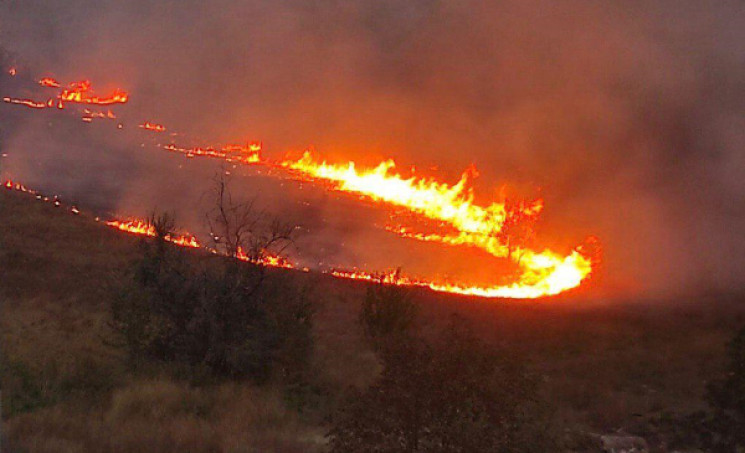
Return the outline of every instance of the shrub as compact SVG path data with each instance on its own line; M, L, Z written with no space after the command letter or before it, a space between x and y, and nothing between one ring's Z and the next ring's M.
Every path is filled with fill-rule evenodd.
M298 289L290 282L278 276L269 278L265 267L229 258L216 256L196 257L164 240L174 225L170 217L164 215L151 219L158 235L152 240L144 240L142 257L131 273L130 279L111 306L111 324L136 365L150 359L185 364L194 372L206 368L214 376L247 377L260 382L269 378L274 364L279 363L285 375L294 367L302 370L313 342L310 332L312 314L307 291Z
M429 343L416 339L396 345L388 344L380 351L385 368L378 381L367 390L354 392L335 417L329 435L332 452L391 452L410 451L433 452L465 452L484 451L507 452L546 451L551 440L540 434L546 431L536 421L536 381L527 374L520 362L482 343L461 322L454 322L436 341Z
M376 350L381 348L385 342L395 341L410 334L417 314L417 307L412 298L411 289L383 281L382 276L377 284L368 287L360 314L359 321L366 336ZM394 284L398 277L398 272L395 272L393 280Z

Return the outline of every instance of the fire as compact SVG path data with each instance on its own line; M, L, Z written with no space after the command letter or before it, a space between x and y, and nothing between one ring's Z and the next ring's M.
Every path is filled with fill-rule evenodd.
M20 99L8 97L4 97L3 100L6 103L21 105L31 108L36 109L42 109L47 108L52 100L45 102L39 102L28 99Z
M104 222L106 225L131 234L153 237L157 236L156 230L154 226L148 222L137 220L123 221L114 220ZM165 236L165 240L182 247L199 248L201 247L195 236L187 233L177 235L173 234L174 235L169 234Z
M210 157L224 159L229 162L234 162L246 164L252 164L261 162L261 152L262 146L260 142L251 142L246 145L236 145L238 144L226 145L222 148L206 147L201 147L185 148L176 146L175 144L164 145L161 147L167 151L184 154L187 158L200 157Z
M38 81L39 85L43 86L44 87L49 87L58 88L61 86L59 82L55 79L50 77L44 77Z
M86 104L105 105L110 105L120 103L126 103L129 96L127 92L117 89L113 93L108 96L102 97L94 96L90 81L85 80L71 83L68 88L64 89L59 95L59 99L66 102Z
M159 146L165 150L182 154L189 158L200 157L219 158L231 163L264 165L287 172L295 179L317 183L329 190L351 194L367 202L395 208L417 219L424 219L436 226L431 228L391 225L386 226L387 230L403 238L479 249L495 257L511 260L518 271L509 283L503 283L504 276L495 275L495 284L475 286L439 278L423 278L397 275L385 283L425 287L438 291L487 297L532 298L554 295L579 286L590 277L600 262L600 245L591 238L565 255L548 249L536 250L534 226L543 209L543 200L516 201L504 199L486 204L477 204L471 182L477 175L476 169L467 169L454 185L433 179L414 176L407 177L399 173L393 160L389 159L371 168L360 168L353 162L335 164L315 160L309 151L298 159L269 160L262 158L262 142L249 142L244 144L231 144L220 147L182 147L172 143ZM106 106L127 103L129 96L127 92L117 89L107 96L94 95L90 80L71 83L55 97L44 102L6 97L2 101L35 109L53 108L64 109L66 103ZM149 236L155 236L154 227L142 221L121 222L114 220L106 224L125 232ZM275 267L294 268L285 258L266 252L258 259L250 259L244 253L236 258ZM330 273L336 277L360 280L379 280L380 275L360 270L334 270ZM201 245L193 235L185 234L165 238L174 244L198 249ZM95 118L115 119L114 112L94 112L86 107L82 120L89 123ZM138 126L143 129L156 132L167 131L162 124L146 121ZM62 84L50 77L38 80L42 87L60 88Z
M151 123L149 121L139 125L140 128L157 132L163 132L166 130L165 126L155 123Z
M471 182L473 171L466 171L454 186L431 179L412 177L406 178L395 172L394 160L383 161L376 168L359 170L354 162L338 165L315 161L308 151L299 160L284 160L280 165L293 172L296 178L325 183L329 189L354 194L370 200L404 208L411 213L433 220L454 230L453 234L417 233L401 228L397 231L410 238L476 247L496 256L513 260L521 268L516 283L484 287L402 278L397 284L427 286L434 290L489 297L532 298L557 294L580 285L592 272L592 261L577 249L564 256L547 249L539 252L528 249L521 244L511 244L510 236L504 233L515 225L529 224L541 213L543 201L513 203L507 207L505 203L495 202L485 206L475 203ZM338 272L333 275L347 278L370 279L372 274L361 272Z
M264 249L259 253L259 257L255 258L248 254L239 246L235 256L239 260L261 265L269 267L273 267L289 269L293 269L296 267L284 257Z
M235 258L239 260L263 266L290 269L296 268L292 263L282 256L266 250L261 251L258 258L253 258L239 247L237 252ZM156 237L157 235L155 228L151 223L145 221L134 219L135 220L123 221L114 220L103 222L108 226L124 232L136 235L151 237ZM214 250L204 247L199 243L196 237L188 233L182 233L177 235L173 235L169 234L165 236L165 240L181 247L194 248L203 248L213 253L219 253Z
M8 71L8 74L13 77L16 76L17 72L17 71L15 67L10 67Z

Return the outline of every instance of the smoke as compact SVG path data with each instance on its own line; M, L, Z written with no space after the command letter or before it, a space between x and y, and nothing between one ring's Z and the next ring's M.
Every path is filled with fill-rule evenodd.
M738 0L704 4L692 1L608 2L528 0L496 2L415 0L281 1L47 1L25 0L0 3L0 44L14 52L39 75L53 74L63 80L90 78L102 91L119 86L132 92L131 102L125 107L132 118L155 120L213 143L261 139L270 154L314 146L327 158L373 163L390 156L452 180L471 163L481 171L477 189L489 199L503 183L532 196L538 186L547 206L540 234L549 243L563 248L577 244L589 233L604 240L607 284L647 292L679 292L740 287L745 267L745 182L745 83L745 14ZM52 139L35 120L4 132L4 147L12 151L7 171L57 187L100 185L122 210L152 208L151 188L180 199L183 212L199 194L192 181L206 179L215 167L204 162L189 163L137 149L141 143L133 134L116 146ZM303 195L256 178L248 178L246 193L260 191L267 204L284 204L281 209L308 219L319 259L346 260L358 264L383 261L398 252L399 264L414 265L414 259L399 248L370 245L379 217L364 210L356 211L362 220L350 223L346 208L332 207L319 194ZM46 165L78 169L73 174L42 169ZM162 178L180 164L183 177ZM78 162L95 154L94 168ZM12 107L0 105L0 116ZM342 250L341 242L355 246Z

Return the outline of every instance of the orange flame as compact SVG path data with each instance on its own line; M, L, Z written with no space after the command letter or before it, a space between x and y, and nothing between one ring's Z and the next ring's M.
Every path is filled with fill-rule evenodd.
M565 256L547 249L539 252L520 246L511 246L500 236L500 232L513 217L532 218L537 217L543 206L542 200L517 204L515 210L508 212L504 203L495 202L485 207L474 203L474 194L469 182L473 172L465 172L457 184L451 185L430 179L412 177L407 179L395 172L395 162L388 160L371 169L358 170L354 162L338 165L315 161L308 151L299 160L284 160L280 165L292 171L298 179L323 182L332 190L356 194L370 200L404 208L410 212L454 228L456 235L444 235L404 232L407 237L423 240L431 240L453 245L466 245L479 248L495 256L515 260L522 271L515 283L482 287L427 281L402 279L401 284L430 287L434 290L490 297L533 298L557 294L580 285L592 272L592 261L577 249ZM338 272L333 275L357 279L370 279L372 274L361 272Z
M45 77L41 79L40 79L38 83L42 86L45 87L49 87L58 88L61 86L59 82L55 79L50 77Z
M59 97L62 101L76 103L102 105L110 105L120 103L126 103L128 100L128 93L118 89L108 96L102 97L94 96L91 86L91 82L87 80L77 82L73 82L65 89L60 93Z
M163 132L166 130L165 126L155 123L151 123L149 121L139 125L140 128L157 132Z
M151 223L139 220L121 221L113 220L104 222L105 224L109 226L125 232L137 235L142 235L152 237L156 237L157 235L155 228ZM195 236L187 233L176 235L167 234L164 239L177 245L182 247L199 248L201 247Z
M30 108L37 109L43 109L48 107L53 100L50 100L46 102L39 102L28 99L20 99L8 97L4 97L3 100L4 102L13 104L22 105Z
M235 145L237 144L227 145L219 149L212 147L199 147L187 148L179 147L173 144L163 145L162 148L168 151L184 154L189 158L198 157L210 157L224 159L229 162L234 162L246 164L252 164L261 162L261 152L262 146L260 142L251 142L246 145Z

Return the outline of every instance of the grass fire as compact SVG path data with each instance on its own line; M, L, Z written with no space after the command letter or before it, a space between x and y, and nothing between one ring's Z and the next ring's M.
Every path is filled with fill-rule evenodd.
M200 2L28 2L0 2L0 378L2 382L1 448L10 452L579 452L739 452L745 448L745 328L742 154L744 16L740 7L726 2L702 8L694 1L614 2L355 0L339 3L255 0Z

